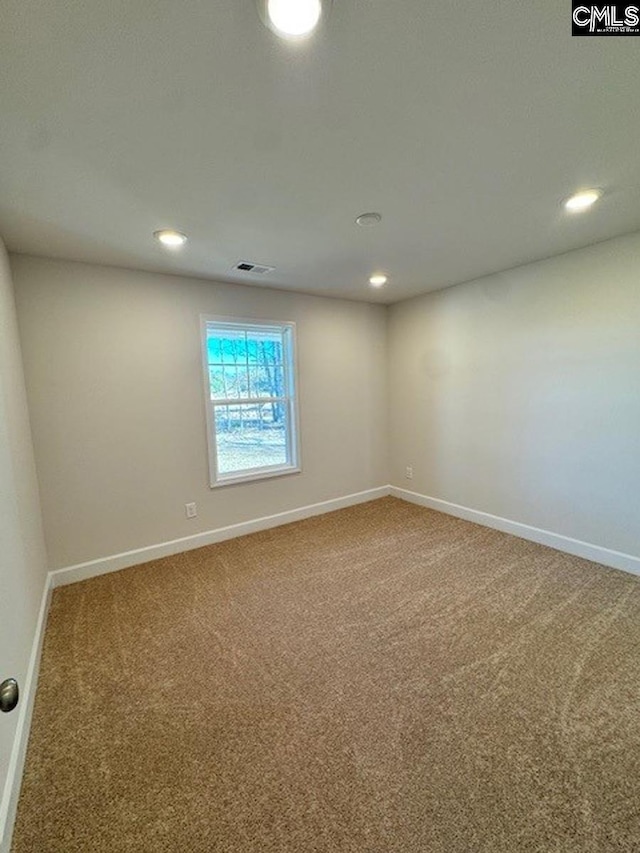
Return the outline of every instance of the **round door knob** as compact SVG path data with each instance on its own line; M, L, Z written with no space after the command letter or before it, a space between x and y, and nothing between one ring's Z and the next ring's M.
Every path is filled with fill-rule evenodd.
M14 678L10 678L3 681L0 685L0 711L7 713L11 711L17 706L19 699L19 687L17 682Z

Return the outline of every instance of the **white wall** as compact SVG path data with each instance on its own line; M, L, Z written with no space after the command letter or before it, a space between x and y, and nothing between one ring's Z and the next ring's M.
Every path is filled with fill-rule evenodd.
M0 240L0 679L16 677L24 691L28 665L46 576L46 563L38 494L16 320L14 297L9 268L4 246ZM5 789L20 711L16 709L11 714L0 714L0 849L11 791Z
M387 452L393 485L609 548L640 556L640 279L640 235L632 235L401 303L388 309L389 358L387 362L384 308L282 292L20 256L12 258L47 539L52 568L63 567L379 486L388 481ZM198 329L200 312L294 320L298 322L303 474L217 490L209 489ZM198 502L198 520L184 518L184 502ZM414 466L414 480L403 478L406 464ZM387 369L390 433L387 444Z
M386 313L384 307L264 289L13 255L12 262L49 557L52 568L64 567L387 484L386 371ZM209 485L199 323L200 313L295 321L297 325L303 474L210 490ZM190 500L198 503L198 519L186 520L183 505Z
M393 485L629 554L640 555L640 235L635 234L397 304L389 311L391 480ZM414 466L414 480L405 479L405 466Z

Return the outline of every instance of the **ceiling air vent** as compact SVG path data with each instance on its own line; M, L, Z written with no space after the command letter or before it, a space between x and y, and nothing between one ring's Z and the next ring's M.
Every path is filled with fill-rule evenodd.
M274 267L252 263L253 262L239 261L233 268L233 270L256 275L263 275L273 271Z

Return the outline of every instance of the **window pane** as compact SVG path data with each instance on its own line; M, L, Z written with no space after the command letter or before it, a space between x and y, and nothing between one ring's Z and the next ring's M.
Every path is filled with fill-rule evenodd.
M238 375L238 370L236 367L223 365L210 368L210 371L215 371L217 379L216 388L221 388L220 393L214 395L217 399L232 398L238 398L242 395L240 391L241 384Z
M218 469L219 474L227 474L260 467L283 465L287 465L286 426L286 408L281 404L243 404L239 405L215 405L215 423Z
M251 370L251 396L262 397L280 397L285 395L284 378L282 365L260 365Z
M281 364L283 360L283 354L282 333L277 332L248 332L247 336L248 346L251 346L252 353L255 348L255 358L258 364Z
M242 365L237 366L215 365L209 365L209 372L211 395L211 399L243 398L254 396L251 392L251 388L255 387L255 382L250 389L249 378L249 372L246 366Z
M222 361L222 357L219 337L207 336L207 355L209 363L219 363Z
M216 352L216 347L219 347L219 360L226 364L242 364L246 363L246 342L244 332L222 331L215 335L216 342L213 346L213 351Z
M246 348L247 346L247 358L250 365L256 364L258 359L258 343L256 339L249 333L247 335Z
M249 370L249 397L255 397L259 396L258 387L258 368L254 365L250 365Z
M240 365L236 370L236 386L239 397L245 398L249 396L249 379L248 370L245 365Z
M223 373L223 369L219 366L210 366L209 371L210 393L211 399L223 399L226 397Z

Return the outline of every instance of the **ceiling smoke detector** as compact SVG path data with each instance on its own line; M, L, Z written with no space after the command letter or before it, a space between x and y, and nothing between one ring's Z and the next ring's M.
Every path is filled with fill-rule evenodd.
M272 272L275 268L271 266L263 265L245 261L240 261L231 269L237 271L254 275L263 275Z

